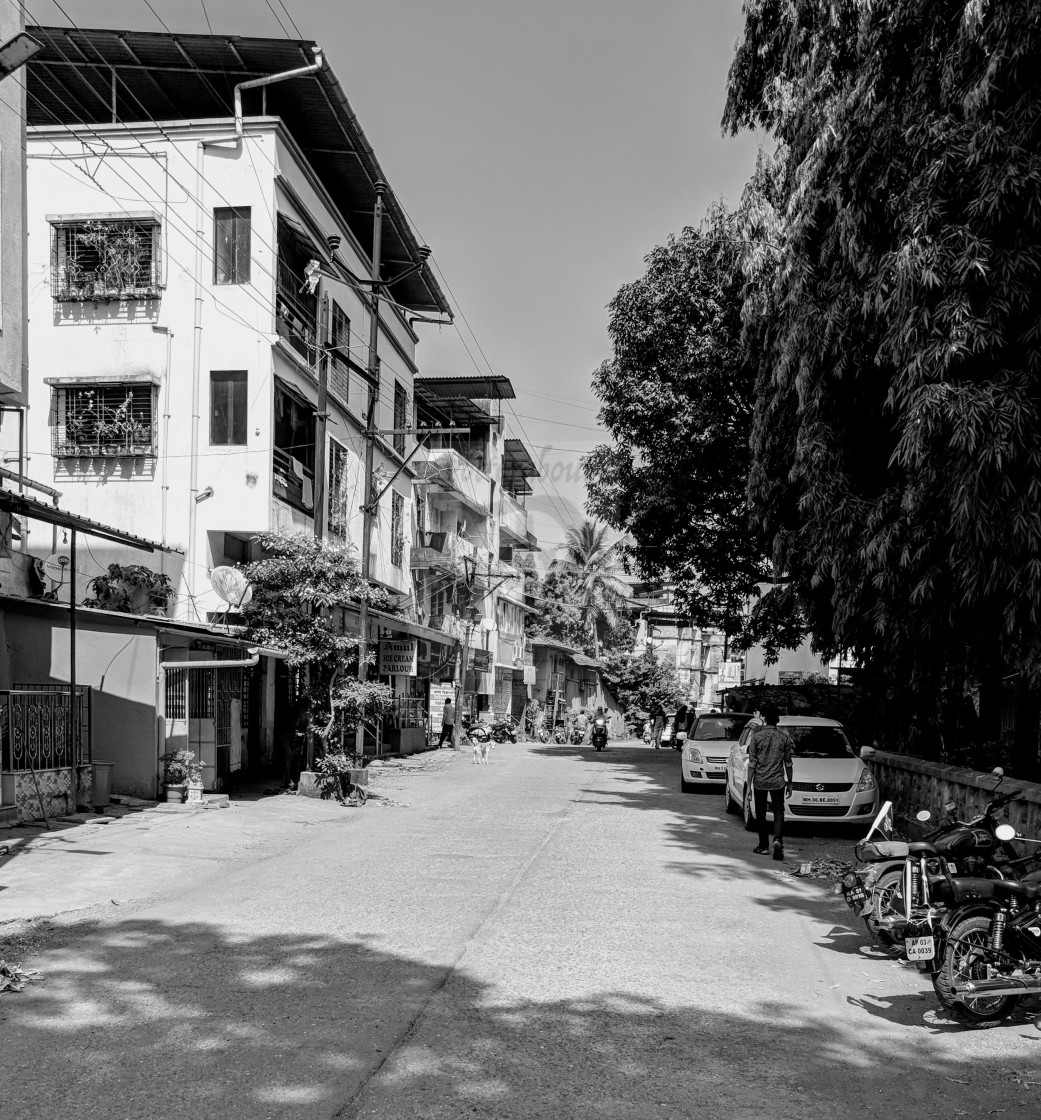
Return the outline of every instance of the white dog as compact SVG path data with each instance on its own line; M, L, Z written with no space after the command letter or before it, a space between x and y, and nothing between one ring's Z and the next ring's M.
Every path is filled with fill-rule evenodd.
M487 765L489 761L491 742L487 741L480 742L475 740L473 743L473 764Z

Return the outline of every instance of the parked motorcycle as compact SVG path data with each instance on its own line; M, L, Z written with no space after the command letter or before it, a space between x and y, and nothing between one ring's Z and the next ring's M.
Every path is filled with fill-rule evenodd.
M562 724L558 724L554 730L553 741L558 744L565 744L568 738L566 730Z
M934 917L929 885L942 876L978 876L986 878L1009 878L1009 872L1018 873L1022 860L1013 846L997 840L994 813L1020 795L1018 790L991 799L982 815L966 823L957 819L952 802L945 806L947 816L924 840L910 843L885 837L885 822L891 820L891 803L886 802L864 841L857 844L856 853L861 866L843 878L842 886L848 904L863 917L872 939L893 956L905 955L904 938L924 922L928 930ZM997 768L994 790L1001 784L1004 772ZM927 810L917 814L923 824L932 818ZM915 945L911 951L925 953L927 945Z
M491 726L478 720L471 720L464 718L462 724L466 741L473 743L483 743L488 742L491 738Z
M572 730L570 734L570 742L574 745L581 745L584 739L584 731L576 726Z
M970 1027L990 1027L1007 1018L1022 998L1041 994L1041 870L1033 870L1016 879L959 878L951 876L934 888L935 896L948 907L935 930L936 948L932 973L934 991L951 1015ZM1007 844L1017 835L1011 825L1003 824L996 829L998 839ZM1041 1015L1033 1023L1041 1030Z
M492 723L490 727L490 732L492 740L497 743L511 742L515 743L517 740L517 733L514 725L511 719L508 717L501 720L497 720Z
M593 723L592 732L592 743L595 751L600 751L606 749L608 734L607 723L605 718L596 718Z

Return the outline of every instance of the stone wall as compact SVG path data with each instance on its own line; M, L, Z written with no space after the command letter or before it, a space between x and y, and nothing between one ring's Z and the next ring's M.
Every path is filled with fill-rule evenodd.
M915 813L927 808L935 818L942 814L944 804L953 800L958 818L965 820L980 815L991 798L996 779L993 774L926 761L910 756L877 751L869 763L879 783L883 800L891 800L900 823L912 835L908 822L916 826ZM1010 804L1008 822L1025 836L1041 838L1041 785L1021 781L1006 775L998 788L999 792L1022 791L1022 798Z

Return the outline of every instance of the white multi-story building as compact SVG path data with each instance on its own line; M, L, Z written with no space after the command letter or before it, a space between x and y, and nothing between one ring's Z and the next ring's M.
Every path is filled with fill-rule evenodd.
M390 482L373 520L371 578L406 598L413 593L409 557L412 524L413 436L391 433L410 426L416 371L416 318L440 319L449 306L328 62L311 43L223 37L45 29L46 50L30 65L28 158L29 310L32 363L27 432L30 474L60 489L65 507L184 550L165 561L178 593L171 613L183 619L211 620L227 610L209 584L212 568L250 559L256 533L272 530L316 531L360 548L368 377L375 206L383 202L377 354L375 475L379 489ZM137 562L115 546L94 546L81 575L85 582L110 562ZM320 445L319 364L328 361L328 398L324 445ZM52 535L40 531L32 550L53 565Z
M472 666L461 684L466 701L476 710L521 715L534 674L531 647L524 634L525 601L523 572L513 564L515 551L536 549L524 501L531 492L530 480L540 473L522 441L505 437L500 402L514 398L514 389L506 377L417 377L415 383L418 423L435 427L440 433L430 437L416 483L417 532L424 546L413 551L412 561L420 609L432 626L466 636Z

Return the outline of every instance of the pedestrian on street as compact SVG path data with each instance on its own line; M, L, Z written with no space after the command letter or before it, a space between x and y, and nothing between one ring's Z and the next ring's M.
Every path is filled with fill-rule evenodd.
M758 824L759 842L753 854L765 854L769 851L766 815L769 802L774 816L773 860L783 860L783 829L785 797L792 793L792 766L793 744L790 736L778 727L779 709L774 703L763 704L762 715L766 725L753 734L749 743L748 756L749 777L753 790L755 816Z
M664 710L659 709L654 716L651 737L653 748L657 751L661 746L661 741L665 725L665 717Z
M438 746L438 750L445 745L446 741L454 745L453 741L455 721L455 709L453 704L451 698L446 698L442 714L442 726Z

